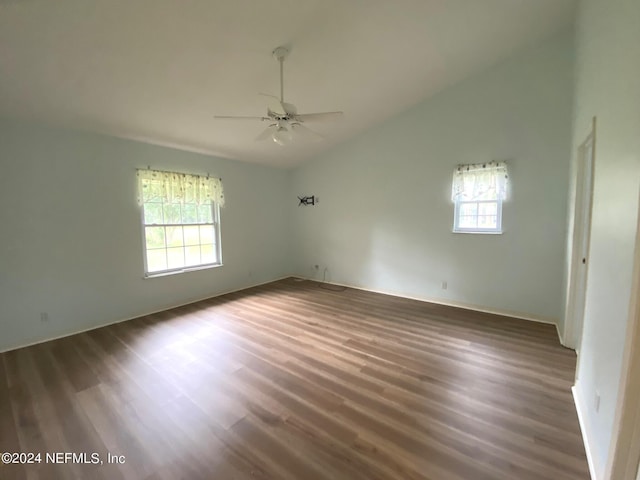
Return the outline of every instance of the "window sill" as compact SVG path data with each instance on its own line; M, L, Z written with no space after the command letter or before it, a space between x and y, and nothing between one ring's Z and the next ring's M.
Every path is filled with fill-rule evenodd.
M145 274L143 278L146 279L150 279L186 273L203 270L211 269L221 267L224 265L221 263L219 264L213 264L209 265L197 266L176 270Z
M458 230L452 230L452 233L457 234L470 234L491 235L501 235L505 232L501 231L480 231Z

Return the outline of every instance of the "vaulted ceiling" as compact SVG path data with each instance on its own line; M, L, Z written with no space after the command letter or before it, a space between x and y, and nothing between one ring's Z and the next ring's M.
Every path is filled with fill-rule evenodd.
M129 138L253 162L279 166L292 166L431 96L446 87L572 24L575 0L47 0L0 0L0 115ZM278 94L279 70L271 50L283 44L291 49L285 64L285 99L295 104L300 112L343 110L344 118L335 122L305 124L325 137L325 141L315 142L300 138L283 148L270 141L254 142L254 138L268 125L259 121L229 121L214 119L214 115L265 115L267 102L258 92Z

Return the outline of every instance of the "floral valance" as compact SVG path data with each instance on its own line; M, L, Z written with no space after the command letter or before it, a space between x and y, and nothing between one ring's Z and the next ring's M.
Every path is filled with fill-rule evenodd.
M506 200L508 192L508 172L506 162L489 162L485 163L462 165L458 165L455 169L453 174L452 201L462 200L464 201L483 200Z
M206 176L146 169L138 169L137 174L138 180L139 202L143 203L154 197L159 197L169 203L194 203L199 205L212 201L223 208L225 202L222 181L218 178Z

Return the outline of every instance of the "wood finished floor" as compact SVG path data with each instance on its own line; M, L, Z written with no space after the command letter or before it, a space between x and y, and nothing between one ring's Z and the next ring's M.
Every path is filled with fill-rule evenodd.
M289 279L0 355L0 452L41 452L43 463L28 465L0 465L0 479L270 479L321 480L325 479L540 480L589 479L588 468L570 391L576 355L558 345L555 327L349 289L339 292L319 288L317 284ZM104 465L45 463L45 452L99 453ZM127 457L124 464L107 464L107 452Z

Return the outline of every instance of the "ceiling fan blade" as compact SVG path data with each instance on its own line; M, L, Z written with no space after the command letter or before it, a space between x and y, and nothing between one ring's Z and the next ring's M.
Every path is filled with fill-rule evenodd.
M284 108L288 115L293 116L295 116L297 114L297 110L296 106L290 103L284 102L282 104Z
M268 109L272 112L279 115L286 115L287 113L282 103L278 97L273 95L263 93L259 93L259 95L263 96L268 98Z
M340 118L344 115L342 111L322 112L299 114L295 105L285 102L284 89L284 61L290 51L286 48L281 46L273 50L272 54L278 60L280 69L280 96L263 93L258 94L267 98L267 116L225 116L217 115L213 117L217 119L264 121L269 121L269 126L256 137L256 142L271 138L276 144L283 146L295 140L295 136L317 141L325 138L316 132L307 128L303 123L309 121L335 120Z
M292 123L291 126L292 131L297 135L300 135L301 137L309 139L315 141L320 141L324 140L324 137L318 133L299 123Z
M260 133L254 140L257 141L262 141L271 138L277 127L277 124L272 124Z
M271 119L267 117L255 116L227 116L215 115L214 118L217 119L241 120L254 120L267 121L271 120Z
M344 113L341 111L337 111L333 112L323 112L319 113L299 114L295 114L295 119L301 122L307 121L328 120L333 120L338 119L343 117Z

